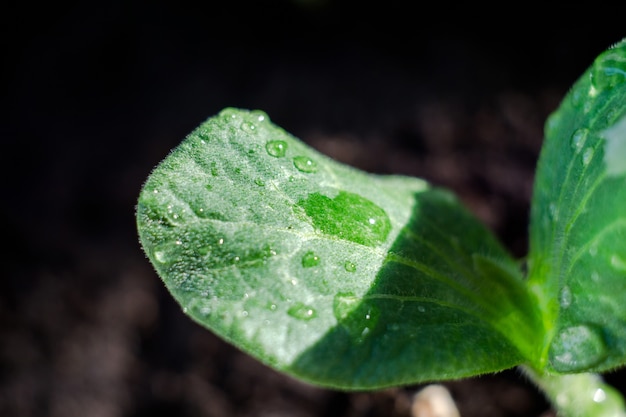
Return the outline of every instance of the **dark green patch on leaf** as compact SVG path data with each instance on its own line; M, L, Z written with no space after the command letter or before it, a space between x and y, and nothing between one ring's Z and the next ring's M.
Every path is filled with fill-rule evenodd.
M337 196L331 199L319 193L313 193L305 199L299 201L298 205L304 208L307 215L311 218L314 225L320 232L338 238L373 247L385 241L391 229L390 221L385 211L372 202L356 194L340 191Z

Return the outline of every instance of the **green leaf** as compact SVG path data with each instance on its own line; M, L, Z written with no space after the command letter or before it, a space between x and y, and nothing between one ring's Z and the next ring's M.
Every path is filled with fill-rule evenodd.
M429 187L423 180L394 176L374 176L343 166L316 152L271 123L265 113L227 109L200 126L155 169L142 189L137 208L137 221L141 242L151 262L173 296L193 319L265 363L311 383L347 389L365 389L439 379L456 378L504 369L538 356L542 332L539 316L512 259L491 235L449 192Z
M626 41L621 42L601 55L576 83L559 108L546 123L546 139L538 166L531 217L530 287L538 296L545 314L546 337L541 361L549 370L558 372L603 371L626 363L626 215Z

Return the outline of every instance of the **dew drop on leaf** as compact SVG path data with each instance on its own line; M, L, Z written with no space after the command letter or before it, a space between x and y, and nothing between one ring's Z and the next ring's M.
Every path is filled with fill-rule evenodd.
M352 315L348 321L343 323L346 326L355 334L359 336L357 342L362 342L365 337L376 327L380 316L380 311L375 306L365 306L363 315L359 317L358 315Z
M594 152L593 148L589 147L585 149L585 150L582 157L582 162L584 166L590 165L589 164L590 162L593 157Z
M262 179L258 178L254 180L255 184L262 187L265 186L265 182Z
M227 108L218 113L220 114L218 115L227 120L234 119L238 118L238 113L236 109L232 108Z
M168 258L166 252L163 250L158 250L154 252L154 257L157 262L162 263L166 263L168 262Z
M564 328L557 334L553 340L549 354L551 366L558 372L581 372L601 362L607 355L607 349L602 335L599 329L593 326L584 324Z
M572 299L572 294L570 289L569 286L565 286L561 289L560 298L560 304L561 308L567 308L571 305Z
M558 209L555 203L550 203L549 206L549 210L550 216L553 221L557 221L558 219Z
M316 317L316 312L313 308L302 303L297 303L288 309L287 314L290 316L295 318L299 320L308 320L312 319Z
M260 110L251 110L250 115L258 122L265 122L269 121L269 117L268 116L264 111Z
M335 295L333 302L333 313L336 319L340 322L348 317L348 315L358 307L361 299L357 297L352 293L339 293Z
M267 152L270 156L277 157L284 157L286 153L287 147L287 142L280 140L272 140L267 142L265 147Z
M622 258L615 254L611 256L611 266L615 269L621 271L626 272L626 260L622 259Z
M302 266L306 268L314 267L315 266L319 265L320 261L320 258L313 251L309 251L307 252L306 252L302 259Z
M243 122L240 127L241 127L241 129L247 132L254 132L256 128L256 127L253 123L247 122Z
M356 194L341 191L335 198L330 198L318 193L311 194L305 199L298 202L299 207L304 208L305 212L311 219L316 229L325 234L364 245L373 247L385 241L391 229L391 223L385 211L374 203Z
M344 265L345 270L348 272L355 272L356 270L356 266L353 262L349 261L346 261Z
M594 63L591 72L591 81L594 87L600 91L613 88L622 83L626 82L626 55L623 48L609 49L598 57Z
M571 140L571 145L575 152L579 153L587 141L587 137L589 133L589 130L585 128L580 128L575 131L572 135Z
M313 173L317 172L318 168L317 163L311 159L305 156L296 156L293 160L295 167L300 171L306 173Z

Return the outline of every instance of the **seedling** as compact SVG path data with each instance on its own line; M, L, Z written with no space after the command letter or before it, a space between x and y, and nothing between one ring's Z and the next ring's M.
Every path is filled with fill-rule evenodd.
M341 390L365 390L466 377L520 366L564 416L605 417L626 416L620 393L605 384L598 374L626 364L626 39L600 55L578 81L546 123L546 137L537 168L531 212L527 275L493 235L450 192L413 177L371 175L340 164L313 150L272 123L264 112L226 109L197 128L152 172L141 192L137 208L137 223L142 247L169 291L191 318L269 366L310 383Z

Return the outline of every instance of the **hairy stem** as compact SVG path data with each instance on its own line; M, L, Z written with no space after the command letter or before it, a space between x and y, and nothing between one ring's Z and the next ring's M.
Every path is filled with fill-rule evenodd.
M619 391L604 382L600 375L592 373L586 373L559 375L551 375L526 367L521 367L524 373L542 390L557 412L559 417L626 417L626 411L624 399Z

